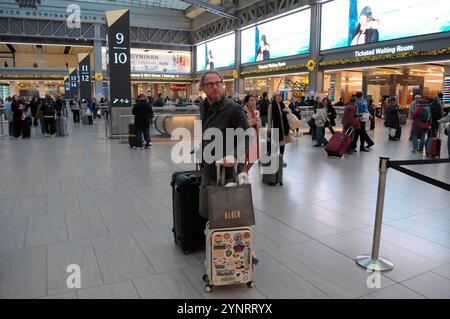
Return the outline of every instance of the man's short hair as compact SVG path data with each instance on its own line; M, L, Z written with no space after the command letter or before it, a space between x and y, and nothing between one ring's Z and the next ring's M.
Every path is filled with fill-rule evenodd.
M209 70L205 72L201 77L200 81L200 85L203 85L204 83L204 79L205 79L207 75L211 74L215 74L218 75L221 80L222 81L223 81L223 77L222 76L218 71L214 70Z
M267 92L263 92L262 95L263 98L266 98L267 96Z
M363 93L361 92L357 92L355 95L358 99L362 97L363 95Z

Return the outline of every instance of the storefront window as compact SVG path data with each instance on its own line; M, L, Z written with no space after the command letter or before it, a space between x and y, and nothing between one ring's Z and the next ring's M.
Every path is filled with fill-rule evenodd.
M256 95L261 96L263 92L267 92L270 97L277 90L285 92L285 99L291 99L293 95L298 98L307 95L308 87L308 76L306 73L304 74L283 75L277 76L270 76L254 78L249 78L245 79L245 93L247 94L251 93Z

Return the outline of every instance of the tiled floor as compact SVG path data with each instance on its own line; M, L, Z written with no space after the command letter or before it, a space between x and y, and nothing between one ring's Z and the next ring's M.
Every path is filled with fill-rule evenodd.
M255 249L259 262L254 272L255 288L239 287L221 287L208 294L203 291L204 251L185 256L173 243L170 177L173 171L188 169L190 165L176 165L170 161L171 141L156 138L151 150L130 150L127 144L104 139L103 122L99 121L93 126L70 126L70 136L63 138L43 138L37 128L29 140L0 138L0 298L450 298L450 193L392 170L388 172L381 250L381 255L391 260L395 266L393 270L382 274L380 289L367 287L368 274L355 264L354 256L370 252L376 203L379 155L386 155L394 159L419 158L411 153L406 133L400 142L389 142L383 124L378 121L374 149L369 153L358 153L340 160L327 158L323 150L312 147L310 136L295 139L287 148L284 187L269 187L260 182L258 167L253 168L251 176L254 202L256 210ZM450 164L417 166L413 169L446 182L450 182ZM67 288L67 265L78 264L81 269L81 290ZM445 140L441 154L448 154Z

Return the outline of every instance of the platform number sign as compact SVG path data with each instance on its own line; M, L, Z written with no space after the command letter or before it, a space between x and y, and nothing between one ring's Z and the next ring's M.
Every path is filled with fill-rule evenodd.
M109 90L110 94L111 107L131 107L131 84L130 45L130 16L128 10L116 10L114 11L107 12L108 28L108 34L107 38L108 48L108 66L110 86Z
M69 78L70 94L71 98L74 98L75 96L79 96L78 75L78 69L76 68L70 73Z
M89 54L82 58L82 59L79 65L79 71L80 77L79 81L80 89L80 98L82 102L86 101L88 99L92 100L92 95L90 67L90 56Z
M64 95L65 99L69 99L71 98L70 85L70 81L68 77L64 82Z

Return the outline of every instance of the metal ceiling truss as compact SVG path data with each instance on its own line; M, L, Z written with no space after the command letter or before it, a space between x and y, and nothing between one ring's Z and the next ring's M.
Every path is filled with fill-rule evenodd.
M6 36L21 36L43 38L61 38L86 39L90 40L94 38L94 24L86 23L81 23L81 28L78 29L74 28L68 28L65 21L41 20L36 20L20 18L6 18L0 17L0 34Z
M103 24L100 25L100 38L95 36L95 24L91 23L81 23L81 28L68 28L66 21L41 20L37 20L21 18L6 18L0 17L0 35L5 36L35 38L67 39L90 40L106 40L107 26ZM192 44L191 33L187 31L137 27L130 27L130 39L132 43L176 45L188 45Z
M194 43L197 43L227 32L233 31L237 28L241 28L246 26L272 17L310 4L312 0L268 0L264 1L260 1L256 4L238 11L235 13L239 20L235 21L228 19L224 19L218 20L199 29L193 31L193 39Z

